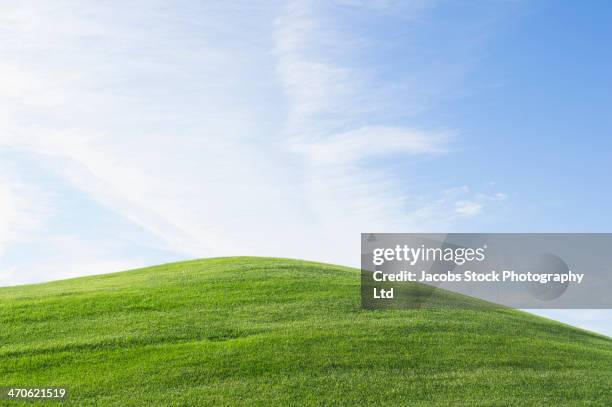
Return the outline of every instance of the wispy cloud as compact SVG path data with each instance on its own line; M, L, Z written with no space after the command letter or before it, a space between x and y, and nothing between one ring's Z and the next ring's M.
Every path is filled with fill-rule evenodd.
M332 134L327 137L312 141L300 140L289 144L290 148L307 156L314 164L329 165L343 165L347 163L355 162L370 157L383 157L387 155L404 155L437 154L446 152L449 136L444 133L429 133L406 128L381 126L365 126L347 132Z
M38 231L43 226L45 219L49 216L50 206L48 201L48 197L38 191L36 186L24 184L14 177L8 177L5 175L0 175L0 257L10 244L27 239L27 236ZM8 165L1 165L0 169L5 174L10 171Z
M471 201L461 200L463 201L457 201L455 204L454 212L459 215L468 217L473 216L480 214L483 208L483 205L479 203Z
M0 243L6 250L19 245L14 231L20 230L38 250L45 251L44 261L21 263L9 254L3 257L3 269L17 270L10 282L53 279L59 276L96 272L145 264L151 253L167 253L168 259L238 254L278 255L356 264L359 233L365 230L411 231L425 228L454 211L472 216L487 208L475 193L468 191L460 199L480 205L478 211L454 203L435 204L445 193L418 207L406 206L408 178L384 165L403 157L437 157L452 153L453 129L424 129L405 124L413 111L395 89L411 89L411 95L430 93L402 76L392 85L378 81L380 66L363 59L359 47L385 45L336 21L320 2L294 2L284 5L253 6L247 2L231 7L213 3L189 3L173 9L156 2L122 6L120 14L114 4L98 3L86 8L74 1L41 2L39 7L17 4L1 16L0 65L0 149L17 163L27 156L38 175L28 178L32 188L55 199L39 200L14 188L19 172L7 171L0 186ZM388 13L395 4L383 2L373 7L355 2L338 2L341 14L367 6L366 13ZM53 216L33 228L30 202L39 202L37 213L53 206ZM426 10L425 2L403 9L410 21ZM112 227L117 237L130 230L130 239L113 239Z

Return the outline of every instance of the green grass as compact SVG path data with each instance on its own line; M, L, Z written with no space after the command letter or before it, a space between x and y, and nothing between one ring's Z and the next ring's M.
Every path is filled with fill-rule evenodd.
M359 270L295 260L262 258L222 258L165 265L146 269L25 286L0 289L0 386L67 386L71 397L65 405L232 405L357 405L361 404L486 406L531 405L612 405L612 339L511 309L471 310L440 309L367 311L359 309ZM7 405L19 405L15 401L0 400Z

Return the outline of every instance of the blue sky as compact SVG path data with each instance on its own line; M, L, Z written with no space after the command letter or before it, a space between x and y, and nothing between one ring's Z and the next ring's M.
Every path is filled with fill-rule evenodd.
M612 48L612 6L605 2L499 1L458 2L425 0L408 2L340 0L333 2L208 2L178 1L90 2L60 0L3 4L0 19L0 285L10 285L112 271L189 258L245 254L296 257L358 266L360 231L610 232L612 224L610 183L612 140ZM546 315L608 334L612 333L610 311L550 311Z

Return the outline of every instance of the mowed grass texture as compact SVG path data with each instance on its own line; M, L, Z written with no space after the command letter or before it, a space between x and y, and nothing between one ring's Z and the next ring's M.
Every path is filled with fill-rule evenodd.
M66 386L71 396L63 405L137 406L200 405L463 405L468 406L551 405L612 405L612 339L510 309L478 310L408 310L366 311L360 309L359 270L310 262L267 258L221 258L165 265L140 270L33 285L0 289L0 385L25 387ZM0 400L3 405L19 405L15 401Z

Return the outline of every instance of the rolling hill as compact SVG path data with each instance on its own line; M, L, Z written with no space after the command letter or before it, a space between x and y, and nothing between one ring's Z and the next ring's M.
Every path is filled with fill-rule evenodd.
M370 311L360 310L358 269L286 259L240 257L190 261L125 272L0 289L0 386L36 387L63 386L69 389L69 399L63 405L348 405L374 404L403 405L603 405L612 405L612 339L515 310L426 309ZM16 401L0 400L3 405L20 405Z

